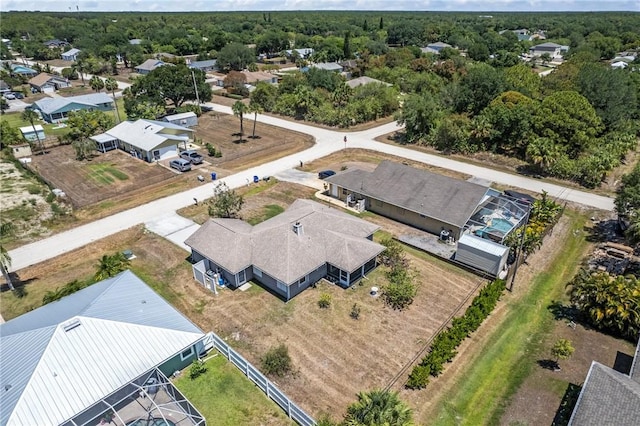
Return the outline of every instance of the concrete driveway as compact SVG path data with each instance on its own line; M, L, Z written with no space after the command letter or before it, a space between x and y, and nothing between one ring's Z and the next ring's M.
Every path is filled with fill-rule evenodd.
M295 183L314 188L320 190L324 188L324 182L318 178L317 173L313 173L301 171L296 169L289 169L276 174L275 176L279 181L283 181Z
M7 104L9 105L9 110L8 108L7 112L20 112L24 111L27 106L32 105L29 103L27 103L22 100L16 99L12 100L7 100Z

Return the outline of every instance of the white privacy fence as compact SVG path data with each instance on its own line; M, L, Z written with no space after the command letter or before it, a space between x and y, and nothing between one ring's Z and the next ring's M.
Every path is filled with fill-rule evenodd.
M250 363L234 350L223 340L213 332L209 332L206 337L204 343L207 350L215 348L239 369L267 395L271 399L283 409L291 419L303 426L316 426L315 420L299 407L280 390L272 382Z

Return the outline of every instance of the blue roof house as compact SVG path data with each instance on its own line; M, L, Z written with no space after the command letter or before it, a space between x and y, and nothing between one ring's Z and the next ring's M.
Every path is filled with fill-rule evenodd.
M187 366L205 350L207 336L195 325L162 298L130 271L126 271L0 325L0 358L0 381L2 388L0 403L0 425L60 425L137 424L139 419L157 424L194 426L205 425L205 419L173 385L167 377Z
M49 123L55 123L65 121L71 112L81 110L94 110L109 111L114 108L113 99L105 93L97 93L65 98L60 97L54 98L45 98L35 102L31 109L38 110L41 114L43 119Z

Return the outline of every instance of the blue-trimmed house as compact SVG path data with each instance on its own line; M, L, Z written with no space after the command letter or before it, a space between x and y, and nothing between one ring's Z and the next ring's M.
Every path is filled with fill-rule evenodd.
M92 110L109 111L114 109L113 98L104 93L91 94L64 98L60 97L54 98L45 98L35 102L32 107L33 110L39 111L43 119L49 123L55 123L67 120L70 113L74 111L85 110L94 111Z

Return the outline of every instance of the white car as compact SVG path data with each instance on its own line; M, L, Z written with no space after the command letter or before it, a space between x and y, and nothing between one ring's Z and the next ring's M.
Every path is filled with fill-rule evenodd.
M14 94L10 92L4 94L4 98L8 100L15 100L16 98L15 94Z

